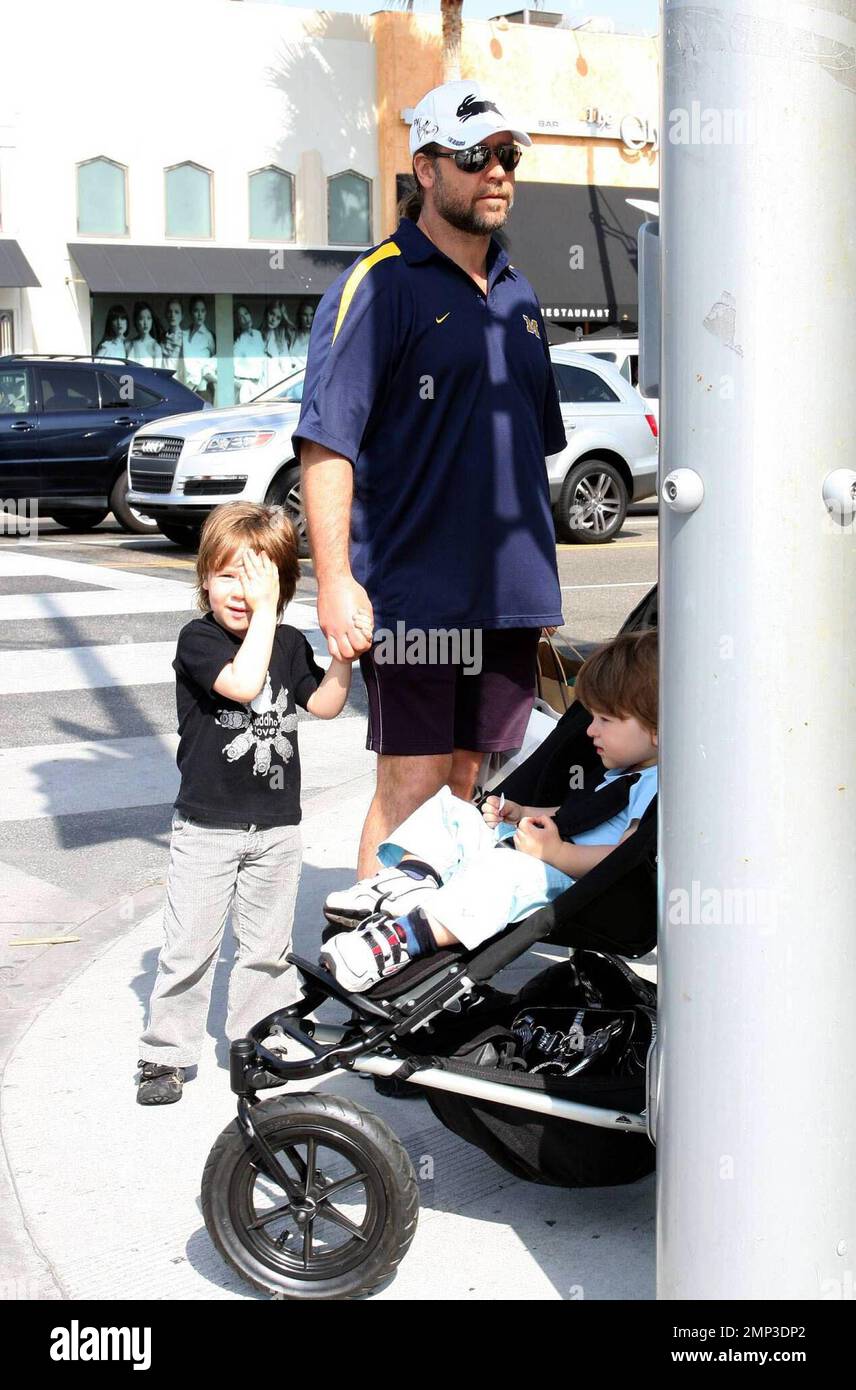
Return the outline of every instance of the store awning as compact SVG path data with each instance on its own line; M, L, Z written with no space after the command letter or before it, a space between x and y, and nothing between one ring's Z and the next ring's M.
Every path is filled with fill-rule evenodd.
M637 234L646 214L628 204L628 198L657 199L657 190L647 188L552 184L519 180L516 187L514 207L502 236L511 258L533 284L542 306L550 340L561 343L576 326L620 322L624 316L635 325L638 319Z
M8 239L0 239L0 288L9 288L40 287L40 283L16 240Z
M91 291L104 293L199 294L231 293L273 295L322 294L361 253L357 250L301 250L282 248L228 248L90 243L68 243L68 249Z

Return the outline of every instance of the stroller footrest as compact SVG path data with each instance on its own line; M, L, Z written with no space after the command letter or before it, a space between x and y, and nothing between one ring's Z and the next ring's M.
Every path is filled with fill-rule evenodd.
M386 1022L394 1022L400 1015L400 1011L393 1005L385 1006L375 1002L363 995L350 993L341 986L332 974L320 966L292 953L287 953L286 960L297 968L301 975L312 980L325 995L335 998L347 1005L356 1013L368 1018L380 1019Z

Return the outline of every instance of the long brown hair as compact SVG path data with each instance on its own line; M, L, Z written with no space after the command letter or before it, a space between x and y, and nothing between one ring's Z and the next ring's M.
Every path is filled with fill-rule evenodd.
M414 187L399 200L397 211L399 219L405 219L417 221L421 213L424 201L424 189L415 173L415 155L412 164L412 175ZM421 148L417 153L426 155L430 158L435 157L438 147L434 142Z
M197 603L203 611L210 611L208 592L203 586L235 550L245 547L266 554L277 569L279 576L279 596L277 616L281 616L284 606L293 598L300 572L294 526L281 506L267 506L246 502L235 502L217 506L209 515L202 530L197 558Z

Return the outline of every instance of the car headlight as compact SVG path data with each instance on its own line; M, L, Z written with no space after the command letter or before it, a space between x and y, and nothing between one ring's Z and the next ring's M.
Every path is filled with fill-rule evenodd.
M205 446L203 452L221 452L233 450L240 450L266 444L274 437L275 431L249 430L245 431L220 433L213 436Z

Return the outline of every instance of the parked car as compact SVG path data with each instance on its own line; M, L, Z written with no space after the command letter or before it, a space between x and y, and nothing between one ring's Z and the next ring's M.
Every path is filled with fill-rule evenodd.
M557 532L561 540L574 543L596 543L610 541L622 528L628 504L654 495L657 491L658 435L657 421L640 396L614 365L564 344L550 349L568 443L564 451L546 459Z
M615 365L622 375L641 395L649 412L653 414L659 426L659 399L645 396L639 389L639 345L638 338L601 338L592 336L563 343L562 347L570 347Z
M206 410L204 415L182 415L139 430L134 436L128 454L129 497L133 505L155 519L166 538L192 548L197 543L202 524L212 509L228 499L283 504L297 528L301 555L309 554L300 495L300 470L290 441L300 413L304 369L299 370L244 405Z
M163 421L136 432L129 453L129 501L156 520L166 538L193 548L207 513L226 499L284 504L297 529L301 554L309 554L300 490L300 472L291 441L299 417L304 375L302 369L246 404ZM557 529L562 540L585 542L609 540L621 528L628 503L654 494L657 483L657 428L636 392L612 365L557 347L551 350L569 443L565 451L546 460Z
M40 513L69 528L86 530L98 525L112 511L124 530L143 533L156 531L157 525L128 501L126 459L130 440L137 427L181 411L199 413L205 403L164 368L151 368L114 358L14 354L0 357L0 496L7 502L36 501Z

